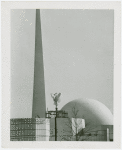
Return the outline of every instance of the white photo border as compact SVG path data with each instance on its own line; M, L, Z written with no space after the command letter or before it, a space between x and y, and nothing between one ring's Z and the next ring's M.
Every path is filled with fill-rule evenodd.
M13 2L7 1L3 1L5 2L1 2L1 44L2 52L1 50L2 55L1 59L2 69L2 93L1 91L2 97L2 114L1 112L2 118L2 133L2 147L5 148L68 148L72 149L76 148L83 149L116 149L116 148L120 149L121 147L121 2L119 1L107 1L109 2L101 1L76 1L78 2L70 1L72 2L66 1L55 2L45 1L46 2L39 1L33 2L35 1L25 1L27 2L21 1L11 1ZM10 98L11 96L10 75L11 72L10 67L10 61L11 63L10 56L10 10L13 9L105 9L109 10L113 9L114 11L114 82L113 80L114 86L114 90L113 88L114 94L114 106L114 141L112 142L57 142L50 142L52 141L47 142L47 141L43 142L39 141L40 142L34 141L35 142L27 141L29 142L24 141L18 142L20 141L13 142L15 141L10 141L10 108L11 102Z

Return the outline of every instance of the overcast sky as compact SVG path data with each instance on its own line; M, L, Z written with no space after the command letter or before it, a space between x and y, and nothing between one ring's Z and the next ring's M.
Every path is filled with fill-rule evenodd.
M54 109L53 102L49 93L62 92L61 101L59 105L59 110L63 106L68 102L74 99L81 98L86 98L95 99L105 104L113 113L113 62L114 40L114 10L48 10L40 10L41 15L42 37L43 47L44 61L45 81L46 103L46 107L50 110ZM11 13L11 82L11 118L31 118L32 112L33 84L34 59L35 29L35 10L33 9L31 10L12 10Z

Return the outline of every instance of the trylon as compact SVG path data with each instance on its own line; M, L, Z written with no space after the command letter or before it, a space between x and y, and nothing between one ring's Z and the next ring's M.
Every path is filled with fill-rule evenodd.
M38 9L36 9L36 22L35 29L36 27L35 36L35 54L34 71L34 75L33 92L33 99L32 114L32 118L38 117L43 118L45 118L46 107L45 96L45 90L44 73L44 68L43 59L42 42L41 27L40 14L40 10Z

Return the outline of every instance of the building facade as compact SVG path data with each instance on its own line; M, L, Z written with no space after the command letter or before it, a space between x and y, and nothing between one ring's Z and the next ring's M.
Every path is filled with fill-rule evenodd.
M85 130L84 126L84 121L81 123L77 125L81 127L79 129L73 125L74 123L74 119L64 118L56 118L57 131L56 129L55 131L55 118L23 118L21 119L11 119L10 122L10 140L13 141L55 141L55 132L57 132L57 141L113 141L113 125L102 125L98 126L93 129L92 129L87 132L86 133L87 129ZM77 128L77 130L75 133L75 129ZM73 122L71 121L72 119L73 121ZM81 118L80 121L82 120ZM82 129L84 130L79 130Z
M49 141L50 131L50 120L46 118L23 118L21 119L11 119L10 122L10 140L13 141Z

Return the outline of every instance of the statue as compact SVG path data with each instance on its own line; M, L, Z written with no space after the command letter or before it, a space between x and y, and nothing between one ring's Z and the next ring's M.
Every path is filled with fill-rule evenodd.
M52 97L54 101L54 105L56 105L57 106L60 101L60 99L61 93L54 93L56 94L51 94L51 98Z

